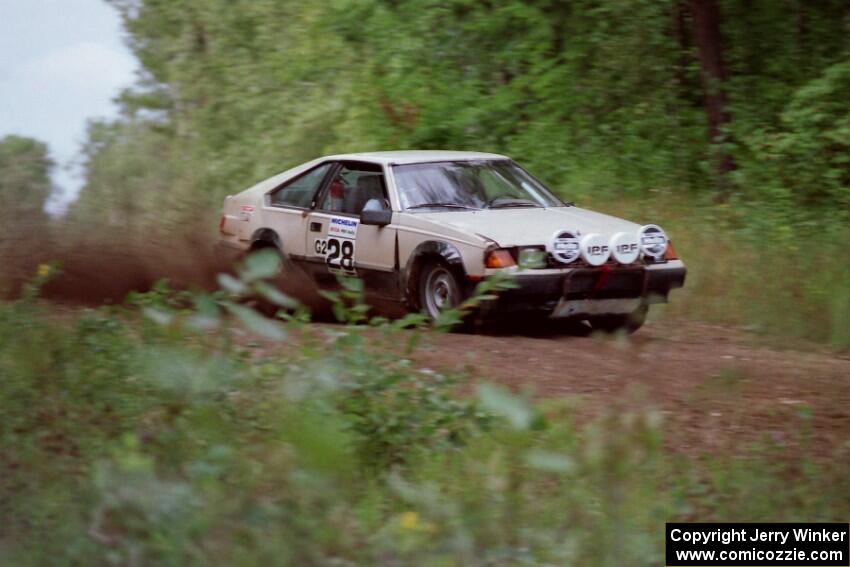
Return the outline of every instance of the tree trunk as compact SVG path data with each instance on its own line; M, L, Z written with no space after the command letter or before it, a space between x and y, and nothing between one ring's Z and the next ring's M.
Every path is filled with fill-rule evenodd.
M797 5L796 20L798 64L799 73L801 78L805 77L809 68L809 63L810 59L807 55L809 54L808 44L809 26L805 2L800 0Z
M691 8L693 13L694 35L701 63L701 72L704 94L704 105L707 117L709 143L721 145L723 141L723 128L731 119L726 107L727 101L725 90L725 83L728 77L723 60L723 51L722 38L720 30L721 16L717 0L691 0ZM724 175L735 167L732 158L722 147L718 147L716 154L716 168L719 174Z

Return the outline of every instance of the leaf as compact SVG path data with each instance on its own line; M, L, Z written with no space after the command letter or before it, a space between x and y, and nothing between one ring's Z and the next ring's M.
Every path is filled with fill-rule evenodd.
M337 303L341 301L339 293L331 291L325 290L319 290L319 295L324 298L333 303Z
M164 311L148 307L143 309L143 313L147 318L151 320L157 324L162 326L166 326L170 324L173 320L174 316L171 314Z
M348 312L344 305L340 302L337 302L332 305L332 311L336 319L340 322L345 322L347 318L347 314Z
M533 417L533 413L526 403L520 398L512 394L505 389L487 383L479 385L477 389L478 397L481 403L482 407L494 414L507 419L514 428L519 429L528 429L532 422Z
M290 309L294 309L298 307L298 301L283 293L275 287L262 281L254 283L255 290L265 299L281 307Z
M398 329L413 328L425 325L428 321L428 317L421 313L415 312L413 313L408 313L402 317L392 322L393 328Z
M241 279L245 282L251 282L273 277L279 273L281 268L282 263L280 255L277 251L271 248L265 248L251 254L245 259L243 268L240 271Z
M205 294L196 294L192 296L193 303L198 314L207 317L216 317L219 313L219 309L215 300L210 295L203 293Z
M224 302L223 305L230 313L237 317L244 326L249 330L257 334L273 340L280 341L285 340L287 336L280 324L273 320L264 317L255 311L249 308L229 302Z
M441 312L433 322L434 329L438 331L445 332L462 322L462 313L460 309L448 309Z
M343 277L338 279L339 280L343 288L347 291L352 293L359 294L363 292L364 286L363 280L359 278L353 277Z
M239 296L246 294L248 290L247 286L240 280L226 273L222 273L217 276L217 281L220 286L231 294Z

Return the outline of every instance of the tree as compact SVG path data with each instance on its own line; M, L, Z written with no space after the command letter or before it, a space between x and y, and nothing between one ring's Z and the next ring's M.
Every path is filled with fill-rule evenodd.
M108 0L122 15L129 44L141 63L141 79L120 97L124 116L108 128L92 128L84 156L90 172L82 196L99 205L97 220L148 232L150 222L214 215L224 197L297 163L325 154L374 149L435 148L487 150L513 155L571 199L680 190L703 191L713 184L703 165L710 162L725 191L722 196L762 199L758 186L795 187L793 200L802 194L793 178L779 177L752 183L752 173L763 170L762 150L774 147L770 135L787 127L782 114L799 89L848 57L850 5L846 0L783 3L775 0L491 0L337 0L307 3L294 0ZM819 145L818 157L833 159L833 146ZM79 206L76 212L90 214L95 207Z
M47 240L47 217L43 209L51 191L51 185L49 176L52 165L46 145L35 139L16 136L6 136L0 140L0 267L0 291L13 289L32 274L37 261L38 251L42 250Z
M716 169L721 176L734 169L734 162L731 155L719 145L723 143L724 127L732 120L727 107L726 83L728 78L727 70L724 63L723 46L721 31L721 15L717 0L692 0L691 5L693 16L695 41L699 54L704 95L704 104L708 125L708 135L709 143L718 145L716 156Z
M48 156L47 145L35 139L11 135L0 139L0 213L19 219L41 220L45 218L44 205L51 192L51 187L49 175L53 164Z

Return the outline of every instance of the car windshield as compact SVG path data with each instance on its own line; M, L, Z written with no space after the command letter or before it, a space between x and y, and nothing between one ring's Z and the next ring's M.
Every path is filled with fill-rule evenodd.
M475 161L456 161L399 165L393 166L394 179L402 210L471 210L487 208L557 207L565 205L543 185L515 163L509 160L479 160Z

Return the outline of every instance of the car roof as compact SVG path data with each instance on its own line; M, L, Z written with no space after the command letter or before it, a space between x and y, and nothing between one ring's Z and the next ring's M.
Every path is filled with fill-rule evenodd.
M386 151L353 153L328 156L323 159L348 160L358 160L375 162L385 164L407 164L446 161L463 161L489 159L508 159L507 156L490 153L462 151L422 150L405 150L401 151Z

